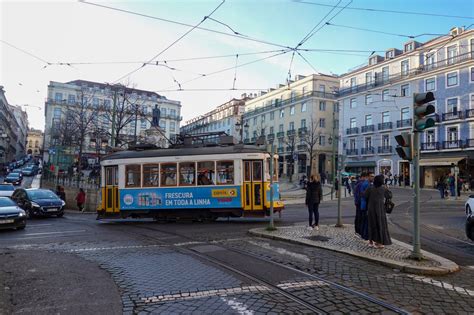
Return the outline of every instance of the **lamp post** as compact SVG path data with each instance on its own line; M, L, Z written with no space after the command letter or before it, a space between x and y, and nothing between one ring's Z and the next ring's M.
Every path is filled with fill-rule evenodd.
M241 118L235 125L235 127L236 131L240 133L240 142L238 143L243 143L243 135L244 129L248 129L249 127L248 123L243 124L243 118Z

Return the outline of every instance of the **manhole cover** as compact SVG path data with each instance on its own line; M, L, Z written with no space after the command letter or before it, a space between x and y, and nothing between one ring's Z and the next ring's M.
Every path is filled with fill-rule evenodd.
M314 236L312 236L306 237L310 240L317 241L326 242L330 240L330 238L324 236L316 235Z

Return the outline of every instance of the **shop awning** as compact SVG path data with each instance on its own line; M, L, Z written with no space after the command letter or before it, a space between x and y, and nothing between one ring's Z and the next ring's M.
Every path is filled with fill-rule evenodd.
M346 169L347 168L364 167L374 167L376 166L376 162L374 161L358 161L354 162L349 162L345 164Z
M452 164L456 165L462 160L466 158L464 157L453 157L447 158L449 157L445 157L443 158L421 159L420 162L420 166L451 166Z

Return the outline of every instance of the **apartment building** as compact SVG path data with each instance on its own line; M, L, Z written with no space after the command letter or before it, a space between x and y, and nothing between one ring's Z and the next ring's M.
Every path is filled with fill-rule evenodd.
M347 157L345 167L349 171L359 172L363 170L370 170L379 173L401 174L411 180L413 174L408 161L401 160L395 152L396 143L394 137L404 131L411 131L413 115L413 93L433 92L436 99L434 103L436 107L436 126L425 131L421 137L421 180L423 186L434 186L439 177L449 172L452 166L460 166L462 176L474 175L474 30L467 31L458 27L450 30L448 35L434 38L424 43L411 40L407 42L400 49L394 48L388 49L384 56L374 55L369 57L368 64L340 76L339 102L341 107L340 120L340 132L344 137L340 148Z
M43 140L43 133L41 130L37 130L32 128L28 130L27 137L26 150L27 148L27 154L31 154L32 156L37 157L41 156Z
M28 116L26 112L22 110L21 106L10 105L10 111L12 114L13 118L16 122L15 126L16 130L15 132L18 140L15 144L16 150L16 154L18 158L24 157L26 154L26 145L28 129Z
M64 139L65 133L64 131L73 119L72 113L81 106L86 106L86 112L93 112L93 120L87 133L82 149L85 157L96 157L105 153L107 147L112 145L126 148L130 144L143 141L144 131L151 128L152 112L156 105L160 110L159 126L168 140L173 138L179 133L180 123L182 119L181 112L181 105L179 101L170 100L163 96L151 91L141 90L120 85L113 85L81 80L76 80L65 83L50 81L48 88L48 95L45 106L45 122L44 153L46 162L50 153L55 154L57 148L64 149L70 156L78 153L77 144L69 139ZM112 129L114 129L114 135L120 129L119 135L114 137L114 144L111 139ZM66 145L72 142L76 145Z
M243 131L244 143L255 143L259 138L275 144L279 155L279 174L290 176L297 173L300 177L304 174L319 173L330 177L332 173L332 166L333 146L336 142L338 126L338 105L336 99L336 93L339 86L338 78L333 76L321 74L314 74L306 76L297 75L294 81L260 92L259 96L247 101L245 105L245 112L243 116Z
M244 111L245 101L249 100L252 97L242 94L240 99L233 98L233 99L221 105L217 106L214 110L186 121L185 125L180 128L181 135L195 135L207 133L217 133L221 132L233 137L239 141L242 141L241 129L239 124L241 124L241 118ZM216 142L218 138L211 135L206 141L212 142Z

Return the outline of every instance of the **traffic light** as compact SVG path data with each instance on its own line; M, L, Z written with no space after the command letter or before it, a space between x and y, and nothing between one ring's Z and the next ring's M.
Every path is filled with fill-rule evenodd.
M404 132L399 135L395 136L395 139L398 144L397 148L396 149L397 154L404 160L412 161L413 157L413 150L412 133Z
M431 91L426 93L414 93L413 100L413 128L415 132L419 132L431 127L435 126L435 119L432 117L425 117L431 114L435 113L435 106L429 103L435 100L434 94Z

